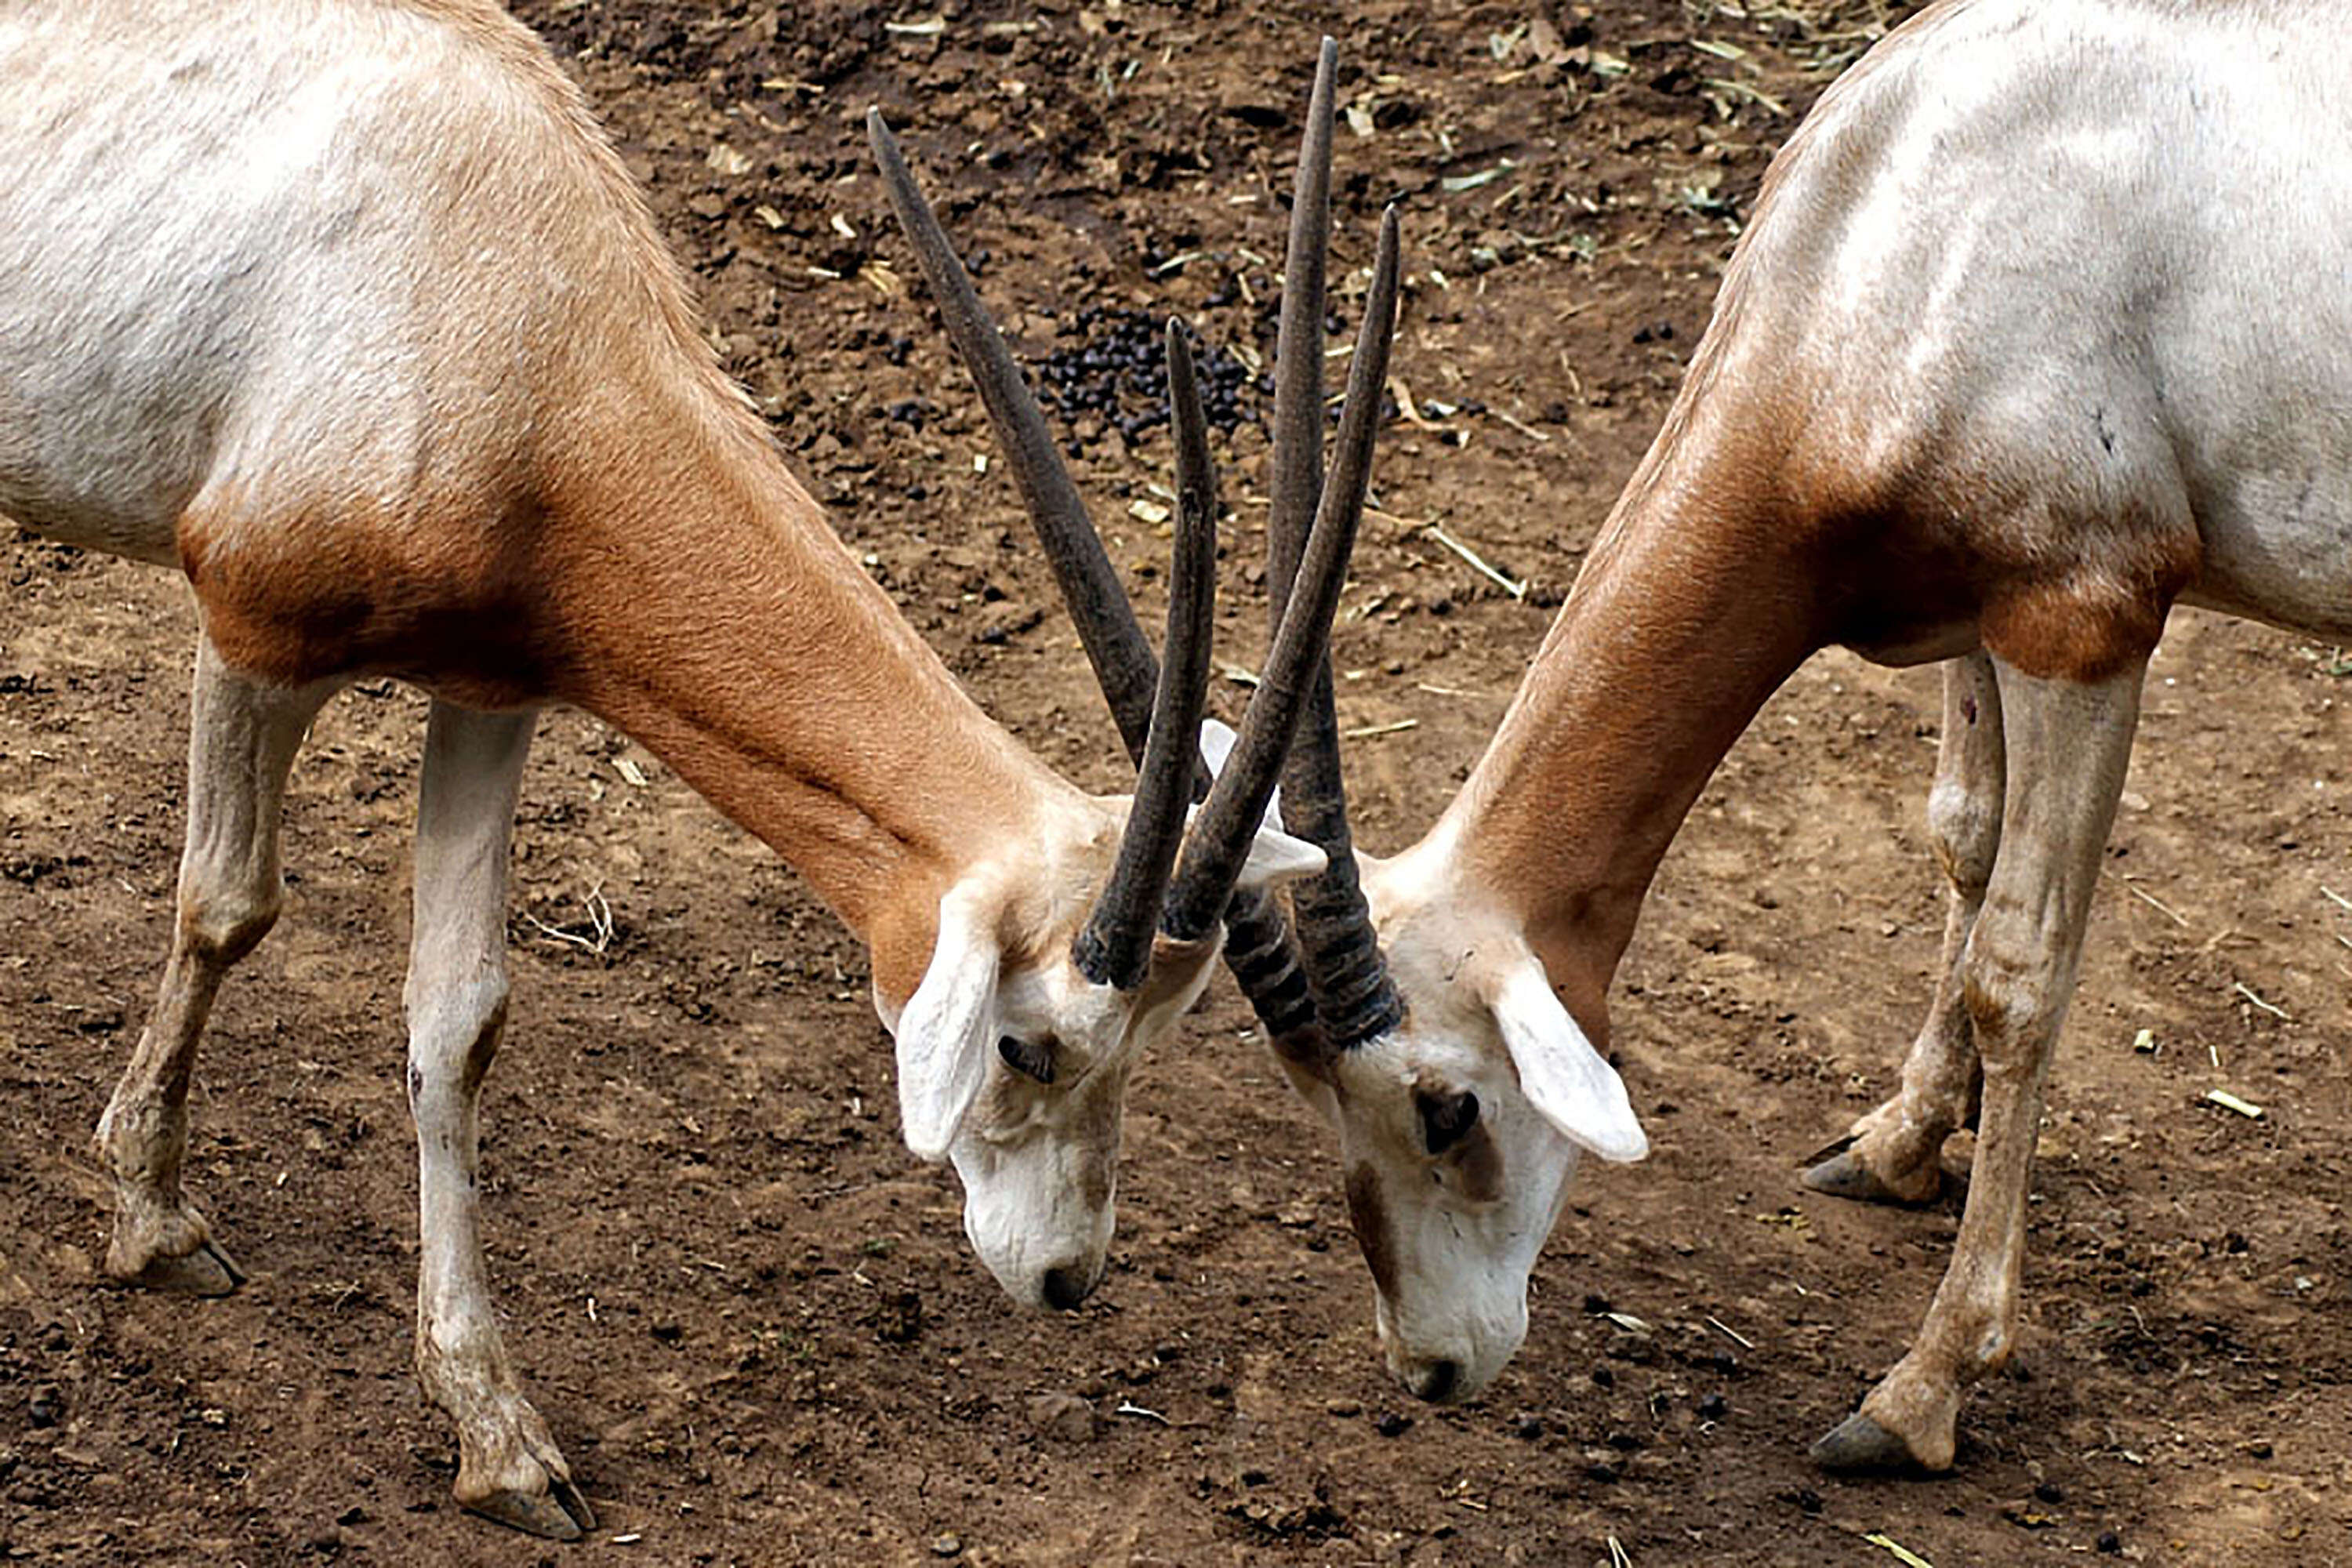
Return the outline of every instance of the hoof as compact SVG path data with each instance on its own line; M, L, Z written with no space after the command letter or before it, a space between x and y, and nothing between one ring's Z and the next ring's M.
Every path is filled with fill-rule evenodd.
M479 1500L460 1500L461 1507L499 1524L539 1538L567 1542L579 1541L585 1531L595 1529L596 1520L583 1495L568 1480L551 1478L548 1494L529 1494L509 1490L496 1492Z
M1811 1458L1824 1470L1843 1474L1927 1474L1931 1472L1915 1458L1906 1441L1858 1410L1811 1447Z
M163 1292L209 1298L231 1296L247 1279L247 1275L217 1243L205 1239L193 1251L182 1257L153 1256L139 1269L118 1278L122 1286Z
M1910 1207L1932 1203L1941 1193L1941 1171L1931 1169L1929 1184L1919 1196L1904 1194L1888 1185L1854 1153L1848 1140L1826 1148L1801 1178L1802 1184L1814 1192L1851 1201Z

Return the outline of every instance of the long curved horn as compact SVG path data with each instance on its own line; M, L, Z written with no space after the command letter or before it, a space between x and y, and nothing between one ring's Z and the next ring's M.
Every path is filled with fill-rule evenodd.
M1392 207L1383 215L1373 277L1354 353L1332 482L1322 496L1292 595L1234 751L1194 822L1169 893L1160 928L1177 940L1198 940L1224 908L1288 750L1315 672L1327 658L1329 626L1342 588L1368 484L1394 321L1399 273L1398 216Z
M1273 505L1268 525L1266 584L1270 613L1269 635L1278 631L1318 502L1323 481L1323 352L1329 206L1329 173L1335 117L1336 42L1323 38L1298 160L1286 257L1275 369L1273 437L1269 467Z
M1002 447L1130 757L1139 761L1147 746L1159 665L1047 431L1034 400L909 172L895 138L877 108L867 117L869 141L890 197L960 354L979 387ZM1304 1060L1320 1049L1311 995L1287 922L1271 890L1261 889L1236 900L1227 914L1226 963L1277 1047ZM1204 767L1196 775L1196 793L1207 776Z
M1131 757L1140 759L1146 745L1158 680L1158 662L1055 446L1033 394L906 165L897 141L877 107L867 116L868 139L902 228L911 243L951 340L980 391L991 421L1085 648Z
M1292 886L1292 909L1311 992L1328 1045L1344 1049L1382 1034L1402 1021L1402 1005L1386 968L1360 888L1347 813L1328 651L1316 665L1282 779L1286 828L1326 851L1327 870ZM1322 490L1322 350L1335 46L1326 38L1299 158L1277 344L1266 579L1271 613L1280 626Z
M1206 696L1214 607L1217 499L1193 363L1180 323L1171 318L1166 328L1167 376L1177 460L1177 519L1165 651L1135 796L1113 871L1073 946L1074 962L1087 980L1125 992L1139 986L1148 972L1157 918L1183 833L1198 758L1197 742Z

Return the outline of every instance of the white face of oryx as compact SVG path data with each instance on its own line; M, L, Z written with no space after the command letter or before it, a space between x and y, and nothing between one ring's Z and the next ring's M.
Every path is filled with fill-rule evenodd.
M985 1265L1008 1294L1025 1304L1075 1309L1101 1279L1113 1230L1124 1093L1135 1058L1199 997L1222 938L1185 944L1158 938L1147 979L1127 994L1087 981L1070 958L1072 942L1110 870L1130 801L1075 796L1071 820L1058 825L1048 845L1022 845L1020 857L970 873L942 899L933 954L919 989L898 1009L877 994L877 1009L895 1035L905 1140L920 1158L950 1160L965 1187L964 1228ZM1261 828L1237 883L1244 891L1316 873L1325 865L1320 850L1271 828Z
M1506 1364L1526 1337L1528 1275L1561 1209L1580 1152L1622 1162L1643 1158L1648 1144L1619 1078L1557 999L1539 963L1506 921L1476 919L1441 888L1414 853L1388 862L1364 860L1364 886L1407 1016L1401 1027L1291 1076L1340 1133L1350 1219L1375 1282L1378 1329L1390 1370L1405 1390L1424 1400L1456 1401L1477 1394Z

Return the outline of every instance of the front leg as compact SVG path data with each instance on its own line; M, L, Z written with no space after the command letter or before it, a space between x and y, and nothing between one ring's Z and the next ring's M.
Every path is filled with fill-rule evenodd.
M105 1268L110 1278L126 1284L205 1296L226 1295L245 1278L182 1189L189 1093L197 1046L218 988L231 968L256 947L274 923L284 899L279 863L279 827L286 775L314 716L334 688L331 682L291 689L248 680L226 666L206 637L199 640L193 689L186 833L178 881L173 943L154 1008L95 1131L94 1150L114 1187L117 1207Z
M1953 1258L1911 1351L1868 1395L1860 1410L1813 1447L1816 1460L1833 1470L1897 1468L1949 1468L1955 1453L1957 1413L1966 1385L2003 1364L2014 1350L2026 1230L2026 1201L2047 1071L2076 979L2084 925L2128 760L2145 664L2098 686L2034 679L1996 663L2008 734L2010 771L2001 847L1964 958L1965 1004L1983 1069L1980 1128L1973 1177Z
M420 1245L416 1358L422 1390L457 1426L461 1459L455 1491L460 1506L532 1534L571 1541L594 1526L593 1515L508 1356L491 1303L481 1244L477 1184L479 1091L495 1055L508 998L504 935L509 844L521 772L535 721L533 714L485 714L436 700L429 721L421 785L415 881L415 918L406 998L410 1031L408 1091L419 1143Z
M1937 773L1927 809L1931 844L1948 885L1948 911L1936 990L1927 1018L1904 1064L1899 1094L1855 1122L1845 1137L1820 1152L1802 1178L1807 1186L1831 1195L1869 1202L1919 1204L1934 1200L1942 1187L1941 1151L1948 1137L1974 1118L1981 1078L1966 1005L1964 959L2001 842L2006 757L2000 695L1990 656L1980 651L1950 660L1944 666L1942 724Z

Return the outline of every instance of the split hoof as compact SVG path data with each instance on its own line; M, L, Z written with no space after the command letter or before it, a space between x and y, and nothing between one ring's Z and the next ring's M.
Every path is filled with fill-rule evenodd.
M1812 1445L1809 1452L1814 1463L1826 1471L1841 1474L1893 1474L1927 1475L1934 1472L1916 1458L1905 1440L1858 1410Z
M1931 1166L1925 1189L1916 1194L1898 1191L1875 1173L1853 1152L1851 1140L1829 1147L1800 1177L1803 1186L1823 1194L1850 1201L1915 1208L1932 1203L1941 1194L1942 1174L1941 1170Z
M566 1542L577 1541L596 1526L596 1520L583 1495L569 1480L550 1477L548 1493L533 1494L504 1489L477 1500L459 1500L463 1508L501 1525L539 1538Z
M117 1277L117 1282L126 1287L160 1292L217 1299L233 1294L248 1278L220 1245L208 1239L180 1258L156 1255L140 1268Z

